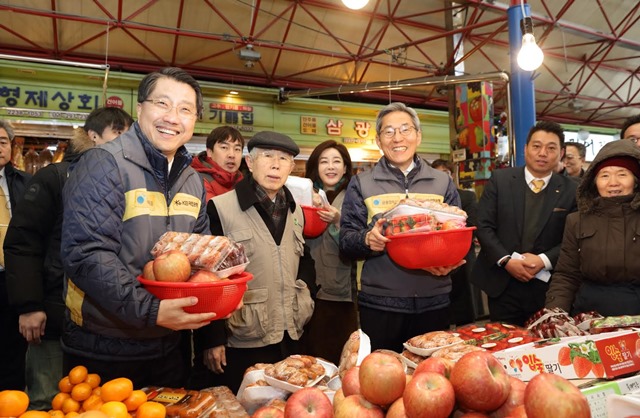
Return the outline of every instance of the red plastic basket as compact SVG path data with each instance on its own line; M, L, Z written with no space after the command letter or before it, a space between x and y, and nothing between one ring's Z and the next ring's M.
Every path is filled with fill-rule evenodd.
M386 244L387 251L391 259L402 267L413 269L418 269L454 265L461 261L470 249L473 233L476 227L468 227L464 228L426 232L406 233L388 236L391 241Z
M239 274L230 276L228 280L223 280L215 282L198 282L194 283L186 282L161 282L144 279L141 275L137 277L142 286L152 294L160 299L173 299L194 296L198 297L198 304L183 309L189 313L203 313L216 312L216 319L222 319L230 313L236 308L243 296L247 288L247 282L253 278L252 273L244 272Z
M316 207L301 205L305 219L305 223L303 231L303 236L310 238L315 238L321 235L325 231L328 226L328 223L323 221L317 212L324 209Z

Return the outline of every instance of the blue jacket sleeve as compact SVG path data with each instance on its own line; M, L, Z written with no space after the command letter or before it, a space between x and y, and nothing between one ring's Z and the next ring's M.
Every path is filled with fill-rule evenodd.
M65 272L75 285L104 310L139 329L155 326L160 301L137 284L136 277L128 271L118 257L121 246L120 238L123 230L123 216L125 208L124 192L115 159L106 151L97 148L86 151L73 168L63 190L64 211L62 232L61 253Z
M354 176L348 185L343 203L340 224L340 234L339 245L340 253L346 257L352 259L362 259L371 254L373 252L364 244L365 236L371 227L367 224L368 212L362 195L358 176Z

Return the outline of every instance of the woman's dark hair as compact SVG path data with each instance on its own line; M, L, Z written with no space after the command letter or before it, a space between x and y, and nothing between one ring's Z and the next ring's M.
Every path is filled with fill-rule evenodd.
M239 142L242 147L244 147L245 143L244 139L241 133L236 129L232 127L228 126L223 126L213 129L208 136L206 142L206 148L213 150L215 144L218 143L223 142L230 138L231 142Z
M149 98L149 96L154 89L158 80L165 77L172 79L178 82L184 83L192 87L196 94L196 98L197 116L199 120L202 116L203 112L203 99L201 89L199 84L192 76L182 69L175 67L165 67L159 71L151 73L144 77L140 83L138 89L138 103L142 103Z
M121 131L131 126L134 122L133 118L125 111L121 109L113 107L102 107L93 110L88 116L83 127L86 133L87 131L92 130L101 136L105 129L110 127L114 130Z
M325 191L331 203L335 197L341 191L347 187L353 174L353 167L351 159L347 149L344 145L332 140L327 140L316 146L307 160L305 170L305 177L311 179L315 187L322 184L319 174L318 167L321 154L326 150L330 148L335 148L342 157L346 170L344 175L342 181L335 191Z

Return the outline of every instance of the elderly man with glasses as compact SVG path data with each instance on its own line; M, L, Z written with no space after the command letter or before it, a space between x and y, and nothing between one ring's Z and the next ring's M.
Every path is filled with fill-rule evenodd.
M202 371L204 365L210 372L194 374L190 387L195 388L224 385L237 392L246 369L257 363L275 363L290 355L300 353L299 340L303 332L303 327L310 319L315 305L304 281L297 279L300 258L303 254L303 234L304 220L302 210L295 202L285 183L294 167L294 158L299 152L299 148L289 136L275 132L264 131L255 134L247 144L249 152L245 159L251 174L238 183L233 191L214 197L207 203L212 235L224 235L243 245L250 262L246 270L254 275L244 296L244 307L225 321L217 321L194 333L196 358L194 372Z
M437 201L460 207L460 199L455 185L450 177L441 171L434 169L416 153L422 137L418 115L414 110L401 103L388 104L378 113L376 125L376 143L384 155L372 169L359 174L351 179L343 204L340 231L340 251L343 256L364 261L360 279L361 287L358 298L361 329L370 337L372 349L388 349L401 352L405 341L415 336L431 331L448 329L451 285L450 272L464 263L464 259L456 265L418 270L404 269L395 264L384 250L389 239L382 235L382 213L393 207L403 198Z

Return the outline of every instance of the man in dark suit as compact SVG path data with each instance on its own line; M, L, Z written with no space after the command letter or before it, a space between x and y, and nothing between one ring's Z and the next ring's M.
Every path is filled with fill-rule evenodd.
M472 282L485 291L489 299L490 320L522 325L533 314L543 307L548 283L538 279L536 275L551 271L559 256L566 216L577 209L575 199L577 183L569 178L553 173L554 168L563 155L564 136L562 128L555 122L538 122L528 133L525 149L525 167L511 168L494 171L490 180L486 185L478 206L478 228L477 233L481 248L472 276ZM513 253L518 253L524 258L518 259Z
M465 258L466 264L451 275L452 279L452 289L450 295L451 304L450 307L450 323L454 325L462 325L470 323L475 320L477 311L475 308L480 298L475 296L480 291L471 287L470 280L471 273L476 260L475 249L473 242ZM467 214L467 226L477 226L477 197L475 192L459 188L457 189L461 202L461 207ZM440 159L436 159L431 164L433 168L445 172L453 179L455 170L454 164L450 161Z
M11 210L22 197L27 183L31 175L16 169L11 165L12 149L12 144L14 133L11 125L8 121L0 120L0 254L0 390L25 390L25 356L27 348L27 343L20 332L19 327L18 315L15 309L9 305L6 283L4 256L2 247L11 215Z

